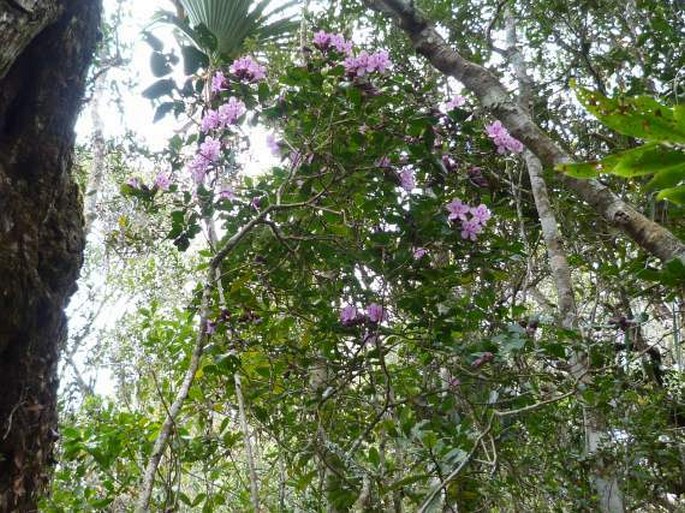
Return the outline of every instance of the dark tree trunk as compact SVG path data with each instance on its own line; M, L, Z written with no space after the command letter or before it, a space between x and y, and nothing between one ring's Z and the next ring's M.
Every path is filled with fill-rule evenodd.
M96 44L100 14L100 0L0 0L0 512L35 512L37 500L49 480L53 446L56 436L56 366L60 348L66 334L66 321L63 311L66 302L75 289L84 243L81 198L71 174L71 161L74 138L73 127L84 91L86 72Z

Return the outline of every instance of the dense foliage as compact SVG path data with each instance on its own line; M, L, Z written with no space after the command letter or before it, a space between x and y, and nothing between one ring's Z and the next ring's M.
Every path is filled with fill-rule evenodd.
M89 396L65 413L53 494L43 503L43 511L133 510L149 482L154 511L599 511L601 499L593 479L611 474L619 483L626 511L675 511L685 503L685 406L681 333L685 268L680 259L662 264L605 223L597 213L557 185L553 169L545 171L573 280L578 318L570 327L558 310L557 292L520 141L466 93L411 54L401 31L358 4L312 5L300 28L305 47L295 52L241 40L239 53L222 54L206 26L186 27L197 47L182 39L186 78L182 86L169 76L175 63L158 39L148 33L160 79L143 93L157 102L159 119L174 112L184 126L161 153L145 156L156 165L154 174L132 170L121 182L121 202L130 211L105 228L110 257L119 276L129 276L126 294L136 306L105 334L102 350L118 381L113 396ZM502 48L506 20L516 20L523 55L535 79L531 110L553 139L583 160L609 159L560 168L577 175L597 176L677 235L682 231L682 106L683 88L676 73L685 57L662 42L678 43L677 2L629 2L629 16L620 18L614 2L557 3L558 18L546 17L550 3L431 1L424 6L461 52L513 82L508 60L516 47ZM268 146L278 164L258 174L245 173L245 153L259 131L269 130ZM607 127L592 119L572 98L568 76L592 89L575 88L583 102ZM666 135L635 121L635 111L670 124ZM587 449L588 421L602 436L598 449ZM633 101L624 95L649 94Z

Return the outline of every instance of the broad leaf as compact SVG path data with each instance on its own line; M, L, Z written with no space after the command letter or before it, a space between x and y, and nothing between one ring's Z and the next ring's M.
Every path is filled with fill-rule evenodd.
M682 107L677 111L661 104L653 98L646 96L631 98L622 97L608 98L597 92L578 87L576 90L578 98L585 108L589 111L608 127L622 134L650 141L660 142L685 143L685 121L682 114Z

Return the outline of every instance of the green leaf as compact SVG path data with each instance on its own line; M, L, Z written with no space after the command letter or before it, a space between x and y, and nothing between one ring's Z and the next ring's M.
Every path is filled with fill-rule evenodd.
M599 176L603 169L602 161L595 160L588 162L573 162L566 164L557 164L554 169L575 178L595 178Z
M153 100L165 95L171 95L171 94L175 87L175 83L173 79L161 79L154 83L143 91L142 95L146 98Z
M369 448L368 457L369 461L373 466L378 467L379 467L380 463L380 456L378 450L374 447L373 446Z
M171 65L168 60L167 55L160 52L153 52L150 57L150 66L152 72L155 77L162 77L167 75L172 72L173 69Z
M392 484L389 488L391 490L401 489L415 483L426 479L431 476L425 474L415 474L417 475L412 475L404 478Z
M676 110L661 104L649 96L630 98L620 96L616 98L608 98L599 93L577 86L576 93L578 98L584 107L608 127L622 134L651 141L660 142L685 143L685 120L682 115L681 109Z
M181 45L181 54L183 58L184 68L184 73L187 75L194 75L201 67L205 68L209 66L209 57L195 47L190 45Z
M657 200L667 200L675 204L680 205L685 205L685 185L679 185L679 186L668 188L661 191L657 196Z
M175 106L175 102L164 102L157 107L153 118L153 124L164 118L167 114L173 110Z
M614 155L619 158L618 162L610 172L616 175L628 178L662 171L675 170L685 174L685 152L670 149L660 145L652 143Z
M659 171L647 184L644 188L648 191L661 190L677 186L685 178L685 168L682 166L676 166Z
M642 146L611 155L602 160L579 163L558 164L555 169L577 178L593 178L603 173L616 175L626 178L664 172L659 180L664 180L667 176L671 181L677 176L685 176L685 152L671 149L657 143L649 143Z

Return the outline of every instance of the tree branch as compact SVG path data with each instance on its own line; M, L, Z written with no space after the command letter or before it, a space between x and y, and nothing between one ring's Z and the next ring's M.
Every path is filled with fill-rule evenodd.
M427 58L437 70L462 82L466 88L475 94L485 108L501 121L511 134L520 140L547 166L572 161L571 157L534 123L529 114L514 101L507 90L494 74L485 68L468 60L451 48L430 22L408 0L362 0L369 8L392 17L396 23L410 38L416 51ZM677 258L685 262L685 245L667 229L648 219L631 206L622 200L607 187L595 180L581 180L565 175L559 175L559 180L595 209L608 223L621 229L646 251L664 261Z

